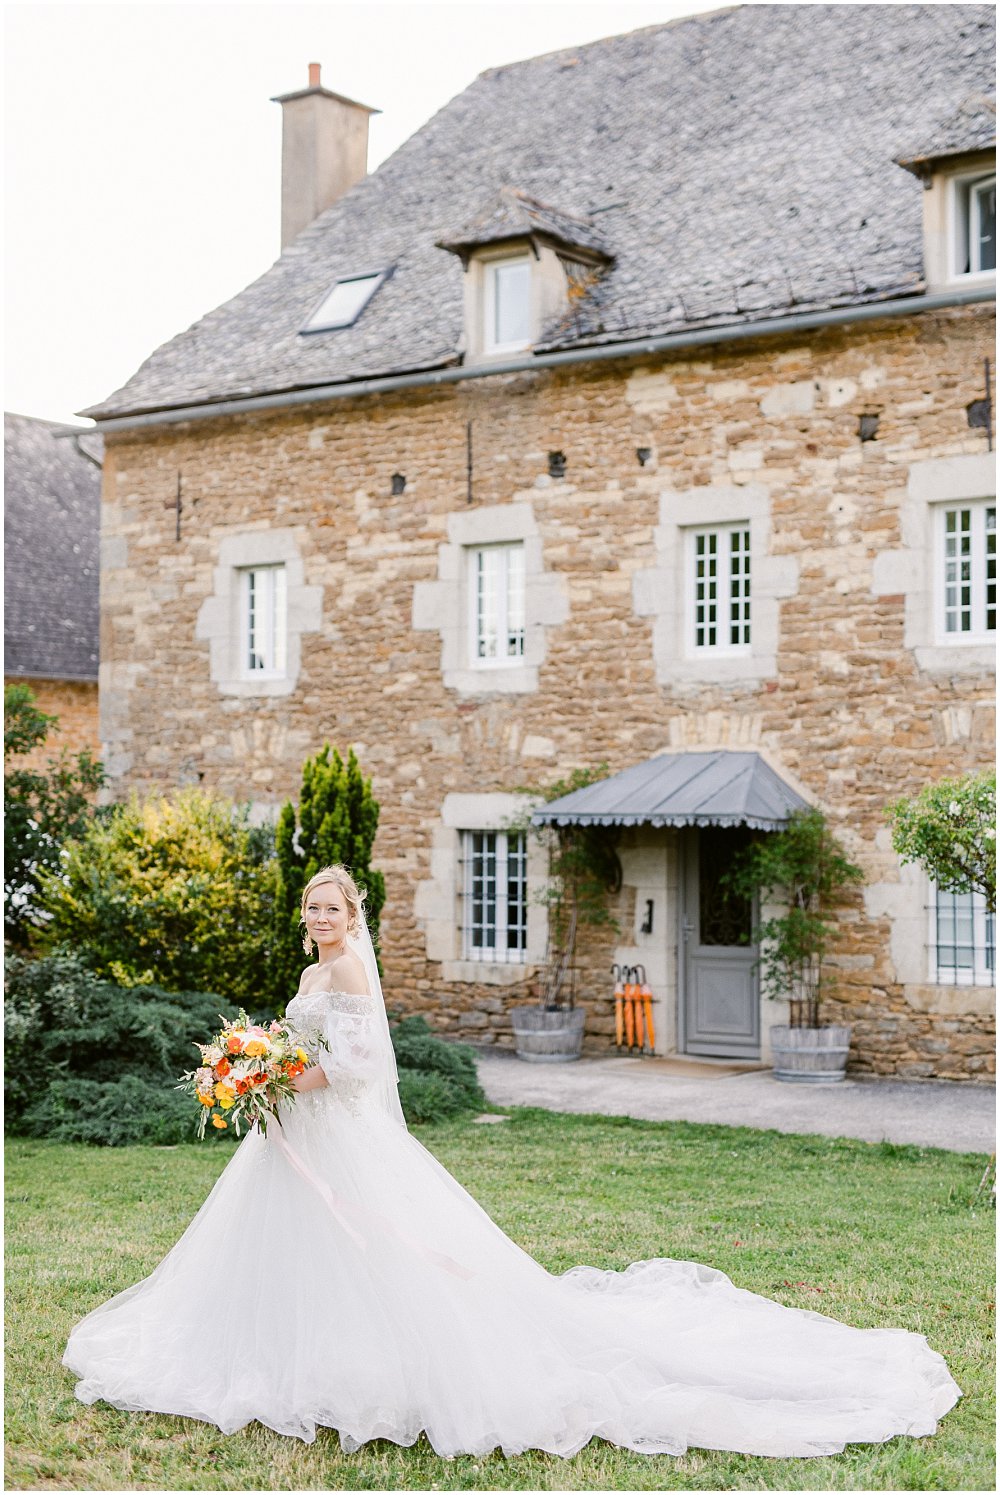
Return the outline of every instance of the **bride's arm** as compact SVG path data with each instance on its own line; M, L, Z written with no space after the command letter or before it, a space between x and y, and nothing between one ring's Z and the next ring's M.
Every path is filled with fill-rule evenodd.
M291 1082L294 1089L298 1092L305 1092L328 1086L329 1082L321 1066L317 1063L313 1063L302 1073L294 1077Z

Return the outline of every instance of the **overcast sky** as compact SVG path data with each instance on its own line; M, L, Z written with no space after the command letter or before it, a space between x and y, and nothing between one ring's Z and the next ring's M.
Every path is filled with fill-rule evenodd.
M117 389L155 348L244 287L271 264L279 252L281 112L271 97L306 85L309 61L322 63L324 85L383 111L370 122L370 171L484 69L718 7L716 0L597 4L469 0L448 4L145 4L8 4L4 6L6 89L6 310L5 409L61 421Z

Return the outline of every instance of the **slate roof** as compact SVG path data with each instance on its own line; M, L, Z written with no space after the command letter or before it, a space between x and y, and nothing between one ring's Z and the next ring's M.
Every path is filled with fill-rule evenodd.
M894 162L913 142L928 138L969 93L993 88L994 13L991 5L751 5L700 15L486 71L373 172L308 227L258 281L155 352L123 389L84 414L100 417L442 367L461 361L463 267L438 241L455 225L469 223L504 185L593 222L615 262L565 324L545 329L539 348L580 346L919 293L923 288L921 186ZM302 337L298 329L336 280L390 265L395 269L352 327Z
M477 246L499 243L525 237L536 237L552 241L562 246L589 249L603 258L610 258L607 247L590 217L566 213L549 204L542 203L518 188L504 187L484 208L466 223L445 233L438 241L439 247L459 253Z
M809 808L808 803L755 752L720 751L662 754L542 806L531 816L534 824L630 826L741 826L767 831L780 829L795 811Z
M8 679L34 676L54 679L96 681L98 674L99 535L102 438L90 432L77 437L58 437L65 425L5 412L5 674Z
M898 158L898 163L910 170L916 170L955 155L996 148L996 95L973 94L965 98L957 108L941 120L919 147Z

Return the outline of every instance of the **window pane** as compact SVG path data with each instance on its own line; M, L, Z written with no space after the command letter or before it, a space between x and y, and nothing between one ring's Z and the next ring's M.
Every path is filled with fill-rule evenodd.
M473 660L478 661L505 661L523 657L525 645L525 565L523 544L479 548L471 553L471 585L473 589Z
M726 526L719 529L695 533L693 537L693 565L692 598L694 638L696 649L713 649L746 648L751 642L750 530L745 526Z
M244 572L243 595L243 662L246 673L282 674L286 667L287 604L286 597L286 575L284 565L249 569Z
M996 628L996 512L995 507L987 507L985 517L985 594L986 628L987 632L995 632Z
M944 573L944 602L945 632L950 633L971 632L973 627L971 601L972 511L968 509L952 509L945 512Z
M936 980L947 983L992 985L995 971L995 918L986 910L984 897L977 893L952 893L936 890L934 907L935 951Z
M519 657L524 655L525 606L525 586L524 553L522 546L513 546L500 553L506 557L507 616L506 621L506 653L508 657Z
M508 835L503 832L465 831L462 838L465 869L462 925L466 958L523 961L526 948L527 915L526 844L524 835Z
M379 273L351 279L339 281L332 289L306 323L307 330L331 329L352 323L368 301L381 277Z
M526 344L530 339L530 300L531 268L527 260L518 263L496 265L493 269L493 317L492 340L495 345Z
M995 237L995 178L990 181L976 184L972 192L971 233L971 258L972 268L979 271L996 270Z

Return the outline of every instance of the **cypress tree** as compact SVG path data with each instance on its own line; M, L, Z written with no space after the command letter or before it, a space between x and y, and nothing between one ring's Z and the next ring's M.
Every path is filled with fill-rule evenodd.
M353 748L345 761L327 742L321 751L304 762L298 813L291 801L284 805L277 824L275 910L271 984L274 1000L284 1004L296 989L305 958L301 940L300 908L302 892L310 878L323 866L340 863L348 869L361 889L366 890L365 911L372 938L377 950L379 917L386 897L383 875L371 867L371 855L379 819L379 806L372 793L371 780L364 779Z

